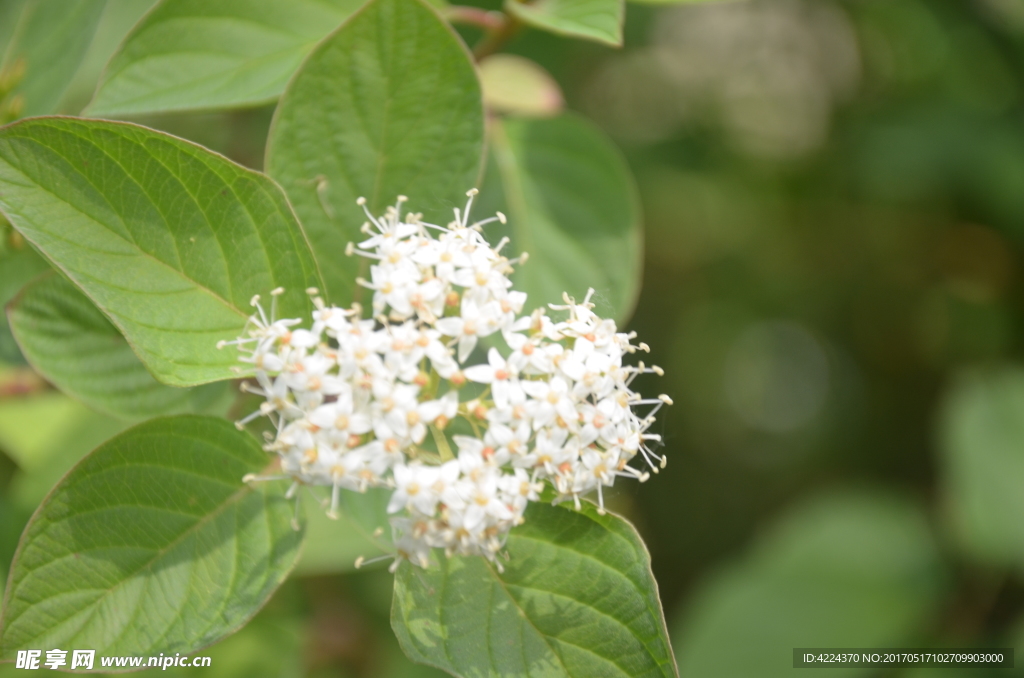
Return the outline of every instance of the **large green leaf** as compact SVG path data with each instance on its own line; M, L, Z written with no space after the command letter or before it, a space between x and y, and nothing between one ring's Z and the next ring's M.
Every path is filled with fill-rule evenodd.
M279 298L280 317L302 317L311 309L305 289L320 284L316 266L302 231L280 189L264 175L248 170L200 147L171 136L130 124L65 118L37 118L0 129L0 207L14 226L75 283L109 317L156 378L171 385L188 386L232 377L238 354L232 347L218 352L217 341L237 338L251 313L250 298L282 286L287 291Z
M78 398L95 409L125 419L143 419L162 414L197 413L214 414L213 408L230 398L228 383L222 382L185 389L160 384L151 376L116 329L74 285L52 272L30 284L7 310L11 328L25 356L37 371L63 391Z
M11 94L23 97L24 103L20 112L22 116L40 115L54 112L77 71L92 40L107 0L28 0L24 4L16 27L0 68L0 72L24 69L23 78Z
M305 653L309 645L309 620L274 600L237 633L203 652L203 656L210 656L212 667L198 671L192 667L170 667L166 669L148 669L136 675L140 678L195 678L197 673L205 674L211 678L300 678L308 674L304 671Z
M949 394L941 416L942 483L954 532L974 556L996 564L1024 566L1024 494L1020 491L1024 480L1024 370L1015 367L987 373L979 372L960 375Z
M793 676L792 649L798 647L897 647L915 642L933 619L941 603L942 577L939 556L924 513L914 503L901 497L883 494L835 491L796 507L769 531L746 560L724 569L692 596L672 632L681 673L685 676L753 676L768 678ZM835 670L810 668L796 672L803 676L835 676ZM849 669L843 674L853 676L877 675L875 669Z
M6 306L17 294L22 287L35 276L48 269L46 262L29 247L24 246L18 249L10 249L0 252L0 308ZM14 363L21 362L22 357L12 335L5 315L0 313L0 362ZM0 227L0 237L4 236L3 229Z
M10 659L18 648L95 648L99 654L138 655L195 651L236 630L254 614L283 580L296 560L303 533L291 529L292 507L276 488L254 489L242 483L243 474L259 470L268 460L254 439L223 420L188 415L151 420L118 436L91 453L58 484L27 525L12 566L4 602L0 657Z
M27 521L28 514L14 506L6 496L0 495L0 576L5 583L8 572L8 568L12 560L21 533Z
M481 557L439 557L439 564L423 571L403 562L396 576L391 622L404 650L414 660L441 668L462 677L503 676L564 677L677 676L647 551L633 527L617 516L600 514L588 503L580 513L565 507L538 503L528 508L525 524L513 530L507 544L509 559L502 574Z
M465 192L477 184L483 148L483 117L480 87L468 52L454 31L430 8L416 0L373 0L315 49L289 85L279 104L268 142L266 166L268 173L283 185L313 243L332 302L343 303L351 299L361 259L344 255L347 242L362 239L359 229L366 219L354 202L360 196L367 198L369 208L378 214L400 194L410 197L409 208L447 223L454 207L465 202Z
M506 0L504 4L506 11L532 26L558 34L570 37L583 38L615 46L622 46L622 29L625 13L625 0L537 0L533 2L525 2L518 0Z
M132 31L110 61L87 113L96 116L132 114L158 111L219 108L254 104L273 100L284 90L286 83L312 48L361 4L360 0L162 0Z
M495 241L499 235L510 235L512 251L526 251L531 258L512 276L517 288L529 294L529 308L560 302L564 291L581 300L589 287L595 288L598 311L624 321L631 313L639 290L642 262L640 207L634 182L622 156L601 132L577 116L565 115L554 119L493 121L491 129L492 156L481 198L481 210L503 209L509 218L507 229L488 226L488 237Z
M107 0L105 10L96 29L92 43L83 57L79 68L67 89L56 112L61 113L79 114L93 98L98 84L107 64L129 32L155 4L155 0Z
M5 52L14 35L18 23L18 19L27 0L7 0L4 2L0 2L0 51Z

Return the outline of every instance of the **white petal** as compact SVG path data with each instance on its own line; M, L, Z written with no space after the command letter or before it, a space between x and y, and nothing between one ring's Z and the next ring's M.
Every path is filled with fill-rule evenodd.
M532 397L540 400L546 397L550 389L548 382L544 381L525 380L521 382L522 390Z
M458 336L461 334L464 323L461 317L452 317L448 318L442 318L437 320L435 327L445 335L453 337Z
M472 352L476 345L478 340L476 335L467 335L461 337L458 343L458 359L460 363L465 361Z
M319 342L319 337L307 330L297 329L292 332L291 337L291 345L297 348L310 348L317 345Z
M356 413L349 418L349 432L356 434L363 434L368 432L372 429L370 419L366 414Z
M492 383L492 393L494 397L494 401L497 406L501 408L507 407L509 403L510 383L506 380L497 380Z
M284 366L284 362L278 355L271 353L263 354L262 361L264 370L271 372L279 372Z
M464 451L477 453L484 448L484 443L477 438L463 435L454 435L453 439L460 452Z
M407 498L406 493L399 491L395 491L391 497L387 509L387 513L394 513L402 510L406 507Z
M435 400L422 403L416 408L421 420L430 423L443 413L446 403L440 400Z
M479 383L491 384L495 379L495 368L489 365L476 365L463 370L467 379Z

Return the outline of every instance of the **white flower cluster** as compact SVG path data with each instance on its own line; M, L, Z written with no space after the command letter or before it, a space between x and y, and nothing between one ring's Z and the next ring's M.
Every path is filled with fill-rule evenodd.
M340 491L384 487L394 489L388 508L399 557L426 567L431 547L496 559L511 528L523 522L524 511L549 482L561 500L597 491L600 510L604 511L603 487L612 485L617 475L646 480L649 474L628 465L639 453L655 473L666 461L649 447L661 437L647 432L668 396L645 400L629 389L633 379L643 372L663 373L656 367L623 365L623 357L647 346L630 344L635 335L618 332L613 321L596 316L589 295L580 304L565 295L565 305L549 307L566 315L562 321L552 320L542 308L522 316L526 295L511 289L510 272L527 255L511 260L500 254L506 240L491 248L480 228L504 216L468 224L474 189L466 206L446 228L427 223L416 213L399 218L403 198L382 217L374 218L359 199L369 219L362 230L372 237L347 251L372 259L371 279L357 282L373 292L373 318L363 318L359 304L347 309L328 306L310 289L315 307L309 328L297 328L301 320L277 320L254 299L257 310L237 344L260 386L247 388L267 400L239 426L260 415L270 416L276 428L265 449L280 454L282 477L294 479L292 494L300 484L332 487L330 515L336 517ZM486 362L469 365L475 349L487 340ZM639 406L651 406L643 417L634 410Z

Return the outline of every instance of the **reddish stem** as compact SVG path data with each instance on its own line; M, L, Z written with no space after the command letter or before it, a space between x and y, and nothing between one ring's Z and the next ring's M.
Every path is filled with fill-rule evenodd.
M456 6L448 7L445 11L446 18L453 23L459 23L476 26L488 32L500 31L507 22L506 15L499 11L491 11L469 6Z

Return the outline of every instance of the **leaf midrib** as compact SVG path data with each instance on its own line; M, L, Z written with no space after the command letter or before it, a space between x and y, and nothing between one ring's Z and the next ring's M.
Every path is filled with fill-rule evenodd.
M543 641L553 656L555 657L565 676L572 676L565 664L559 652L557 652L551 643L551 638L545 634L537 627L532 619L520 605L518 601L511 593L508 589L505 583L498 575L492 563L481 557L484 562L485 566L511 603L520 613L521 618L526 622ZM488 648L490 643L488 638Z
M629 675L615 661L594 652L588 648L571 643L555 636L548 636L542 632L534 625L527 612L519 603L518 599L509 590L510 586L521 589L559 596L573 601L611 620L628 631L631 636L637 641L659 670L665 663L658 660L653 654L645 641L636 634L632 628L607 612L566 595L524 584L508 584L497 573L490 562L485 563L491 572L495 580L499 581L508 598L539 635L545 639L545 643L551 647L548 637L557 642L572 645L588 652L617 667L625 675ZM589 559L633 584L635 590L637 584L624 573L601 561L588 554L567 548L570 551L581 557L585 560ZM566 548L548 541L534 537L528 539L556 549ZM646 610L649 614L653 612L650 608L648 598L638 591L638 595L644 600ZM609 534L614 534L609 530L605 530ZM553 654L558 654L552 647ZM524 538L520 534L516 538Z

